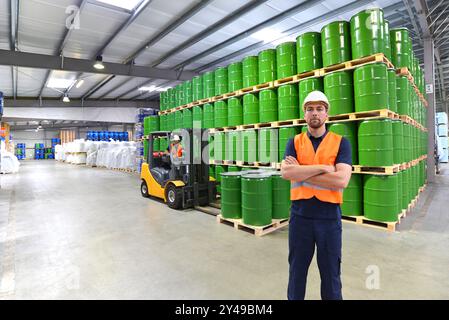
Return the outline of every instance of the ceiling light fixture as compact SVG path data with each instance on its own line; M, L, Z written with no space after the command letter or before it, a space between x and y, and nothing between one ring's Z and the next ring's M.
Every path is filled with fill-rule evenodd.
M65 94L63 98L63 102L67 103L71 101L70 100L67 94Z
M128 10L132 10L138 6L140 0L98 0L96 1L101 2L110 5Z
M92 66L96 69L99 70L103 70L105 67L102 61L103 61L103 59L101 55L96 57L96 61L94 65Z
M79 88L83 85L84 81L82 78L80 81L79 79L76 85L76 88Z

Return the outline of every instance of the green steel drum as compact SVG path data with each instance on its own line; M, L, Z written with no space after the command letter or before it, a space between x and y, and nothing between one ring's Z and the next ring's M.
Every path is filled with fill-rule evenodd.
M390 30L390 34L391 52L392 57L391 61L395 68L400 68L405 67L410 68L411 62L410 64L410 60L412 48L412 44L410 41L410 37L409 32L407 28L396 28Z
M276 171L271 174L272 178L272 219L288 219L290 215L291 200L290 199L290 181L286 180L281 177L281 173L278 171Z
M396 81L396 87L397 109L397 113L401 115L407 115L410 113L409 108L409 102L410 98L409 93L409 84L408 80L406 76L397 76Z
M245 94L243 97L243 124L250 124L259 123L259 101L258 94L256 93L251 93L249 94Z
M240 131L230 131L225 134L226 141L226 145L225 147L226 151L226 155L225 160L234 161L240 161L241 157L241 144Z
M277 129L260 129L259 132L259 144L258 153L259 151L258 161L261 163L267 163L278 162L278 134Z
M190 107L189 109L185 109L182 111L183 117L183 128L193 128L193 119L192 110Z
M419 64L419 59L415 57L413 60L414 67L413 71L414 69L413 77L416 78L417 78L418 71L420 67ZM416 85L416 82L415 83Z
M213 165L209 165L209 177L211 177L215 179L215 166Z
M404 157L404 137L403 126L402 121L398 120L393 120L392 122L393 136L393 159L395 164L401 164L405 162Z
M397 221L398 217L398 177L396 173L395 175L384 176L378 175L364 175L364 186L363 190L364 204L364 216L369 219L377 221L390 222Z
M218 101L214 103L214 121L215 127L219 128L228 126L228 109L226 101Z
M267 49L260 52L258 56L258 77L259 83L263 83L271 81L277 80L276 63L276 49Z
M203 77L201 76L194 76L192 80L192 88L193 92L192 93L192 97L193 101L197 101L201 99L203 99Z
M183 122L183 114L181 110L175 112L175 128L173 129L179 129L183 128L184 123Z
M221 174L227 171L225 166L222 166L219 165L215 166L215 177L217 184L217 193L221 194Z
M242 62L236 62L229 65L228 66L228 88L229 92L233 92L238 90L242 88L243 86Z
M364 10L351 17L350 23L351 31L350 29L351 36L352 58L356 59L378 53L385 53L385 35L384 14L382 10L377 8Z
M192 81L190 80L186 81L185 80L184 87L184 103L182 104L188 104L192 102L193 100L193 96Z
M160 118L160 131L167 131L167 117L166 115L162 115L158 118Z
M278 131L279 139L279 144L278 142L279 148L279 153L278 155L280 163L283 160L287 144L289 140L294 138L296 136L295 135L299 134L299 128L297 127L287 127L285 128L279 128L279 133Z
M297 65L297 72L300 73L307 72L312 70L321 68L322 66L321 36L321 34L317 32L308 32L298 36L296 39Z
M158 151L163 151L161 150L160 149L160 139L153 139L153 151L157 152Z
M309 79L303 80L299 82L299 102L301 110L303 111L303 102L308 94L313 91L317 90L322 92L324 91L323 86L323 79L321 78L313 78Z
M175 87L177 91L176 107L182 105L183 105L184 99L184 83L180 83L182 84L179 84Z
M170 88L167 90L168 96L168 105L167 109L170 109L175 107L175 90L174 88Z
M289 84L278 87L278 120L285 120L296 119L300 118L299 98L298 89L298 84Z
M404 162L410 162L412 159L413 161L412 150L411 131L411 127L408 123L403 123L403 128L404 150L403 152Z
M383 109L388 109L389 101L388 90L389 86L388 81L387 66L383 63L377 63L373 64L370 64L357 68L354 73L354 85L355 107L355 111L358 112Z
M207 129L214 128L215 128L215 121L214 108L213 104L209 103L207 103L203 105L203 117L202 124L204 128L209 128Z
M358 162L358 147L357 140L358 142L357 129L357 124L354 122L345 122L341 123L336 123L329 125L329 126L328 130L344 137L348 140L351 146L352 158L352 164L357 164Z
M241 168L237 166L228 166L228 172L239 172L242 170L240 170Z
M386 20L384 20L384 53L387 59L391 62L391 56L392 54L390 40L390 29L389 22Z
M242 99L239 97L233 97L228 100L228 121L227 125L229 126L233 126L242 125L243 123L243 110Z
M342 71L329 74L324 77L324 92L329 100L330 106L329 115L336 115L354 112L354 104L353 81L353 74L349 71Z
M228 72L227 67L220 67L215 70L214 74L215 86L215 95L221 95L228 92Z
M159 97L160 105L160 109L161 111L166 110L166 103L165 96L165 92L160 92Z
M323 27L321 31L322 56L323 62L323 67L325 67L336 64L351 60L351 47L350 26L349 22L345 21L334 21Z
M159 142L160 146L159 144L160 151L166 151L169 146L169 142L167 137L161 137Z
M241 172L222 172L221 175L221 214L223 218L234 219L239 219L242 217L241 208Z
M398 194L397 207L397 211L399 213L397 214L402 213L403 208L402 207L402 203L403 185L403 175L402 171L401 171L396 174L398 178Z
M202 75L203 79L203 97L205 98L209 98L215 96L215 76L213 71L209 71L211 72L207 72Z
M308 132L308 127L309 126L306 125L302 126L301 131L301 133L305 133Z
M271 224L272 220L272 178L270 173L261 173L259 174L242 174L241 180L242 182L242 218L244 224L256 226L262 226Z
M276 48L276 53L277 75L277 79L281 79L292 76L297 74L296 48L296 42L286 42L279 44Z
M149 143L147 139L146 138L143 142L144 152L144 158L146 162L148 158L149 144Z
M238 161L250 162L250 163L259 161L257 157L258 153L258 131L256 130L246 130L241 132L241 143L242 151L241 153L242 159Z
M175 116L176 118L175 112L172 112L167 114L167 131L171 131L175 129Z
M373 167L378 166L391 166L394 164L393 153L393 132L391 120L386 119L384 120L369 120L361 122L358 129L358 144L359 164L363 166L369 166Z
M341 206L342 215L349 216L363 216L363 185L362 181L363 179L361 174L352 174L349 182L347 188L344 189L343 194L343 202Z
M210 134L209 133L208 140L208 144L209 160L215 160L214 140L214 135ZM215 175L214 176L215 178Z
M202 128L203 126L203 111L202 106L195 106L191 109L193 109L192 113L193 121L193 126L196 128Z
M398 194L398 198L400 209L403 210L408 208L407 194L408 184L408 177L406 173L406 171L400 171L398 174L399 179L398 180L398 192L401 192ZM401 184L399 187L399 183Z
M144 135L148 135L149 134L152 132L159 131L160 129L160 121L159 116L149 116L144 118Z
M388 94L389 98L388 109L396 113L397 113L397 103L396 86L397 88L396 81L397 77L396 74L395 69L389 69L387 70L388 78Z
M150 116L148 116L144 118L143 126L144 128L144 135L148 135L150 132Z
M216 132L214 135L214 159L220 161L228 160L226 158L227 155L226 152L226 136L224 132Z
M266 89L259 92L259 122L269 122L278 120L278 107L277 103L278 103L276 91L275 89Z
M249 57L245 57L242 61L242 72L243 88L256 85L259 84L258 73L258 57L256 56L247 56Z

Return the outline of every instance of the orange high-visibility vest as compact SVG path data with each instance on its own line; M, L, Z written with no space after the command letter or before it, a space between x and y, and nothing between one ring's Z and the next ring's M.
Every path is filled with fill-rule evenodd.
M315 152L314 148L306 132L295 136L294 143L298 161L300 165L335 165L335 161L338 153L342 137L332 132L328 132L320 144ZM301 182L291 181L291 200L309 199L315 196L318 199L324 202L334 203L339 204L343 202L343 189L332 189L314 185L307 182Z
M179 158L182 157L183 149L181 145L179 143L177 144L172 143L170 146L170 150L172 155L172 157L177 158L175 157Z

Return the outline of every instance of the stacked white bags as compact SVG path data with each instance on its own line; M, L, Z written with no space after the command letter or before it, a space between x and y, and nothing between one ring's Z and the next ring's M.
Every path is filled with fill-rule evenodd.
M1 157L0 162L1 160L0 167L0 172L4 174L7 173L16 173L19 171L20 163L17 158L13 153L8 152L5 150L1 150Z

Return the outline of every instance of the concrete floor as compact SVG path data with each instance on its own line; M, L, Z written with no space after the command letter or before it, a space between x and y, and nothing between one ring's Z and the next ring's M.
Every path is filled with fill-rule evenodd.
M287 248L288 229L282 230L260 238L215 222L215 217L192 210L180 212L171 210L164 204L140 197L139 176L120 172L48 161L23 161L19 174L0 175L0 298L7 299L285 299L288 275ZM449 214L446 206L449 192L449 168L445 167L436 184L430 185L422 195L417 206L399 227L399 232L392 233L347 223L343 224L343 258L342 269L343 295L345 299L449 299ZM309 271L307 299L319 299L319 273L314 260Z

